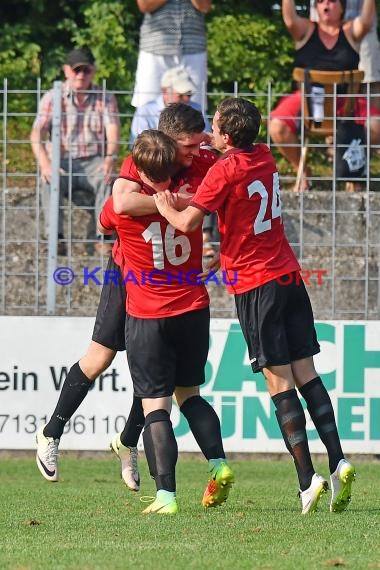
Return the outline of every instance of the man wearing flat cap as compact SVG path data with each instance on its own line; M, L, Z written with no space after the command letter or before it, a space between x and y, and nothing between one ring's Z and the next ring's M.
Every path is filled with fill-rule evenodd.
M111 181L117 155L120 132L118 109L115 96L108 93L92 83L96 70L94 57L90 49L85 47L71 50L67 55L63 69L66 80L62 85L60 180L60 208L58 230L60 241L58 248L58 254L66 254L64 234L63 197L67 198L79 206L84 206L95 209L89 222L88 239L96 239L95 222L110 191L109 185ZM53 90L49 90L41 99L37 116L33 124L30 138L33 152L38 162L41 176L41 195L44 212L46 232L48 234L48 210L52 172L52 151L50 138L53 113ZM106 253L110 251L110 244L103 244L99 241L94 244L97 252Z
M160 114L163 109L171 104L180 102L185 103L200 111L202 110L200 105L190 99L195 90L195 86L186 68L182 66L177 66L169 69L161 76L161 95L154 99L137 108L134 115L131 126L130 143L132 145L138 134L147 129L157 129ZM205 130L211 133L211 127L207 118L208 117L204 117L205 123Z

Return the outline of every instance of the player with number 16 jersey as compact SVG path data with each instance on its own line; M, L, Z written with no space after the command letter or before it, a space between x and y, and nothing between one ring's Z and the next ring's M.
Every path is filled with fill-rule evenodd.
M186 235L175 229L159 214L135 217L115 214L111 195L106 203L100 216L100 223L106 228L116 230L120 238L120 245L124 262L124 281L127 292L126 310L129 315L140 318L157 318L173 316L198 309L203 309L209 305L209 297L205 286L196 278L202 271L202 234L201 229ZM128 177L142 185L141 194L152 195L156 192L149 186L141 181L136 170L133 177ZM178 186L171 191L178 192Z

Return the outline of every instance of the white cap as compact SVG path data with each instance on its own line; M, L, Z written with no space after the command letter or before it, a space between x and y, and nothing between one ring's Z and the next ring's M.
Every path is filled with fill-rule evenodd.
M168 69L162 76L161 81L161 88L171 88L175 90L178 94L182 95L189 94L193 94L196 90L195 86L186 70L183 66L179 66Z

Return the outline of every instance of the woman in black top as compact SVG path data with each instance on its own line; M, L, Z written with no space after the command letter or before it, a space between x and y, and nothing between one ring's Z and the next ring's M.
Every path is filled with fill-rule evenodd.
M360 15L354 19L343 23L345 0L316 0L315 5L318 15L318 23L297 14L294 0L282 0L282 13L284 22L295 43L295 67L314 69L326 71L353 70L358 68L360 41L369 30L375 17L375 0L364 0ZM300 156L300 147L298 134L300 127L301 92L298 90L283 98L271 114L270 133L272 139L281 153L292 165L297 172ZM380 110L371 107L370 112L372 119L370 127L372 144L379 144L380 138ZM356 102L354 111L355 117L363 117L363 124L367 115L366 102L365 98L359 97ZM303 172L302 187L295 190L305 190L309 187L307 172Z

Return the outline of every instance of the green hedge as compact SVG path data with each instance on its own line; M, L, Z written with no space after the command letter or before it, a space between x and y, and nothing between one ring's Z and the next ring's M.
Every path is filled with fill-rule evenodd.
M64 55L74 45L90 45L95 53L98 69L98 79L104 78L111 89L120 90L132 90L138 50L138 38L141 15L138 11L134 0L123 2L112 0L88 0L79 2L64 0L2 0L0 15L0 78L7 78L10 89L34 88L37 77L41 77L43 89L50 87L54 79L62 78L61 69ZM209 45L209 91L231 91L234 81L238 81L242 91L265 90L268 81L289 82L289 67L292 56L292 45L279 16L265 17L249 6L253 3L242 0L222 0L214 3L212 11L207 17ZM268 11L269 2L260 2L261 10Z

